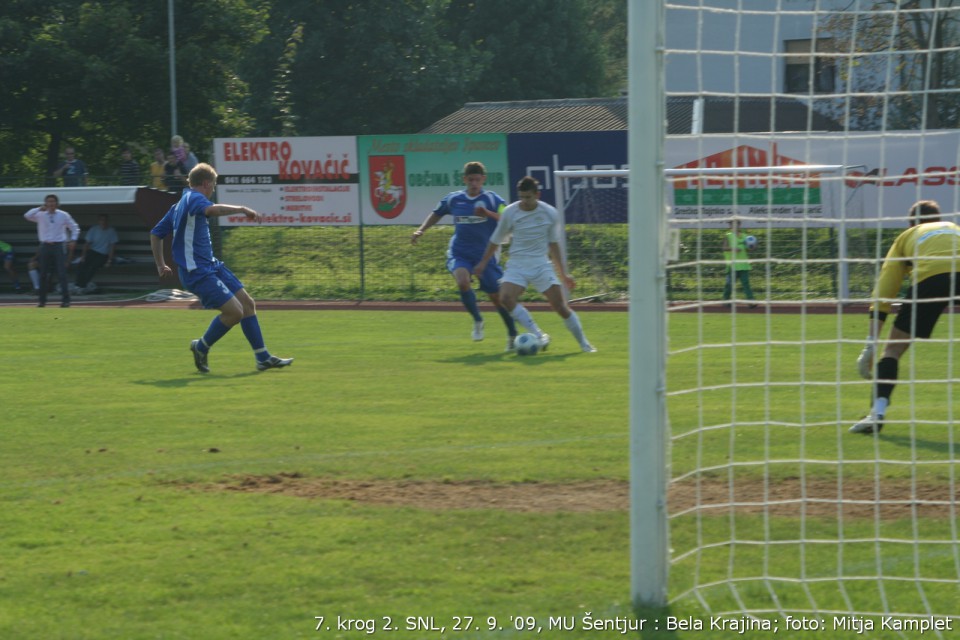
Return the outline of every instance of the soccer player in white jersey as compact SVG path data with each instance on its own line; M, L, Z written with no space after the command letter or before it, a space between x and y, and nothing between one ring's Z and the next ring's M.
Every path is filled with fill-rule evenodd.
M532 286L548 300L552 309L558 313L584 352L596 352L585 336L578 316L567 304L558 274L570 291L575 288L575 281L565 270L559 245L563 221L554 207L539 200L539 184L534 178L527 176L518 181L518 201L505 208L482 259L474 269L475 274L482 272L488 261L511 236L509 256L500 289L501 301L517 321L540 339L542 349L546 349L550 342L550 336L541 331L528 311L517 302L528 286Z
M448 269L454 277L462 303L474 321L472 339L479 342L484 336L484 321L478 307L476 295L472 287L473 268L481 258L506 203L499 195L484 188L487 172L485 166L479 162L474 161L464 164L463 177L466 188L446 195L432 212L412 235L410 243L415 245L424 232L449 214L454 222L455 229L446 254ZM499 295L499 281L503 272L494 257L484 269L476 274L480 290L485 292L498 311L508 331L507 351L512 350L517 332L513 317L502 305Z
M934 200L923 200L914 204L910 211L910 227L898 236L886 255L872 296L875 302L870 308L870 322L867 340L857 362L861 377L872 380L875 346L891 307L891 300L897 298L905 277L913 272L909 295L902 303L884 348L883 356L876 364L876 380L873 391L872 407L868 415L852 426L849 432L867 434L879 433L883 427L884 417L898 378L899 360L909 348L913 337L924 339L929 338L938 320L948 303L955 304L960 296L960 226L940 219L940 208Z
M253 298L245 290L242 283L223 263L213 256L208 217L241 214L254 221L260 222L260 214L246 206L215 204L210 200L215 189L218 174L210 164L200 163L191 171L180 201L170 209L151 231L151 247L160 278L173 272L164 260L163 239L172 234L172 254L182 285L199 297L204 308L220 310L220 314L213 319L204 335L190 344L196 368L203 373L209 372L208 355L210 348L234 326L238 323L254 352L257 370L285 367L291 364L293 359L274 356L265 348Z

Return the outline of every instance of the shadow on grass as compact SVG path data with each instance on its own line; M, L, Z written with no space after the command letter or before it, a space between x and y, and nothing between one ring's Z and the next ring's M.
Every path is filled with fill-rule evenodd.
M262 372L256 371L247 371L226 375L222 375L214 373L203 374L199 373L194 374L189 377L165 379L147 379L132 381L136 384L158 387L159 388L181 388L208 380L236 379L259 375Z
M638 621L643 621L643 625L641 629L631 636L645 640L656 640L676 638L678 633L673 629L675 625L671 626L667 621L674 618L669 606L660 608L638 607L634 608L634 615Z
M579 352L574 353L558 354L552 352L548 354L540 354L533 356L517 356L516 354L507 352L500 352L491 354L473 354L444 359L438 361L445 363L459 363L474 366L501 361L508 359L514 361L524 366L537 366L561 359L566 359L579 353Z
M956 454L960 453L960 443L955 443L952 448L952 453L950 444L944 440L933 441L921 438L912 438L908 435L888 434L889 428L878 436L880 439L890 442L899 446L910 448L914 447L944 454ZM946 432L943 437L946 438Z

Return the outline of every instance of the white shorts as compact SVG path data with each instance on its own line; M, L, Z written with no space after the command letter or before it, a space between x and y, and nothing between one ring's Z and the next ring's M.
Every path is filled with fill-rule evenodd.
M501 282L514 284L526 289L529 285L542 294L552 286L561 284L551 262L524 263L519 261L508 261Z

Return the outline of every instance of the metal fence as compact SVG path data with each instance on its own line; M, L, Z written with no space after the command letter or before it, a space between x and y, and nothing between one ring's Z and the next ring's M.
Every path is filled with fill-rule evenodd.
M430 229L414 246L409 242L415 226L386 225L342 227L220 227L215 235L219 254L244 281L254 295L266 299L317 299L451 301L459 299L451 276L446 267L446 249L453 231L451 225L438 225ZM569 270L578 282L573 297L601 296L612 300L625 298L627 288L626 225L570 225L567 232ZM532 297L539 297L536 292L527 292Z

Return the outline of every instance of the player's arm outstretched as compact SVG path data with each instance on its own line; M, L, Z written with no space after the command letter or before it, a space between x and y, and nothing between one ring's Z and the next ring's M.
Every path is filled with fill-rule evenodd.
M869 380L873 378L873 371L878 342L891 306L889 299L896 296L907 273L908 268L904 258L902 247L903 240L907 231L899 236L886 255L884 262L872 295L874 301L870 309L870 321L867 338L857 360L858 373L863 378Z
M205 208L204 213L208 218L215 217L240 214L245 216L249 220L257 222L261 222L261 214L254 210L248 207L240 205L220 204L214 204Z
M869 329L865 344L860 353L857 360L857 364L859 375L863 378L869 380L873 378L873 367L875 359L876 347L880 335L885 322L886 316L885 312L876 311L871 313Z
M441 218L441 216L435 213L431 213L417 229L412 233L411 240L411 244L416 245L418 240L424 233L428 229L436 224Z

